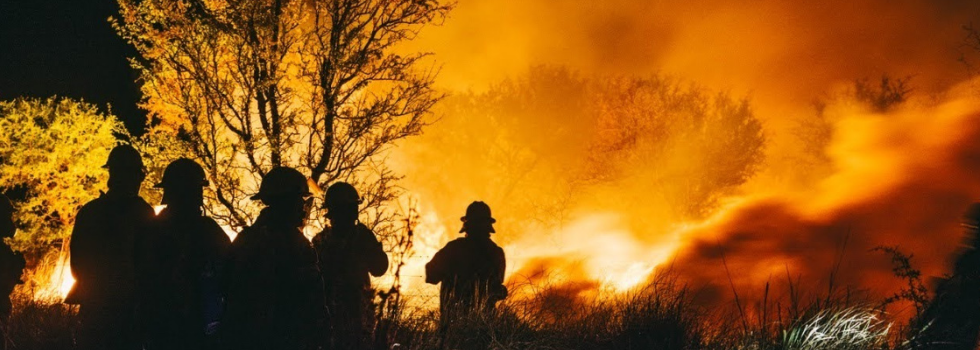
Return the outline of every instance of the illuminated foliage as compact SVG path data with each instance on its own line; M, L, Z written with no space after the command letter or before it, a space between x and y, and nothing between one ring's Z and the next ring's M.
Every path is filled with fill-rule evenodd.
M645 78L621 78L595 81L591 88L595 95L593 109L599 124L597 135L592 139L590 156L591 168L589 176L600 178L621 178L623 174L637 173L650 183L649 192L660 196L684 218L701 218L714 208L722 197L729 195L758 171L764 158L765 138L760 121L756 118L747 99L735 99L723 93L715 93L665 76L654 76Z
M121 15L112 22L120 35L136 47L140 57L131 61L144 80L144 106L153 118L157 129L188 146L189 153L205 167L214 189L208 199L209 210L218 220L237 228L248 224L256 213L256 204L249 200L264 174L276 166L293 166L304 172L321 188L336 180L354 181L376 218L383 216L378 208L394 197L392 182L396 177L379 161L387 147L400 138L419 134L439 96L432 87L434 74L417 66L426 53L401 55L392 50L397 44L412 39L421 28L443 19L452 6L435 0L352 0L324 1L254 0L239 1L169 0L120 0Z
M110 149L118 142L117 136L126 136L125 128L117 119L99 113L94 105L67 99L50 98L45 100L33 99L19 99L0 103L0 156L0 189L13 198L17 209L16 221L19 231L13 241L15 249L36 253L43 253L51 249L51 244L68 236L79 207L98 196L107 179L107 172L102 168Z
M429 138L444 145L433 149L457 149L449 157L462 168L476 170L465 174L477 186L493 188L502 197L486 199L520 208L534 220L561 220L570 205L585 196L595 197L583 202L601 203L605 208L622 208L624 212L633 212L639 203L650 217L655 210L676 220L698 218L714 207L719 199L729 194L755 174L763 161L765 140L761 125L746 100L736 99L663 76L632 77L582 76L562 68L535 67L524 76L495 85L485 92L464 94L448 98L443 113L458 117L447 118L437 127L445 131L443 139Z

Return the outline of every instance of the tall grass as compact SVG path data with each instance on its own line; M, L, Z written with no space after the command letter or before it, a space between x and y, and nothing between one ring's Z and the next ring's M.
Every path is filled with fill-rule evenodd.
M77 320L75 308L51 300L41 301L33 299L33 294L19 290L11 297L14 307L5 331L7 336L8 349L57 350L72 349L74 345L72 331Z
M797 311L770 301L758 310L745 310L756 316L749 319L748 313L722 308L706 308L694 302L694 297L687 288L668 276L663 276L647 286L624 294L611 294L598 290L582 291L560 283L535 287L533 293L501 303L493 314L473 313L455 320L442 332L438 331L437 312L405 313L402 318L393 322L401 327L399 336L385 346L407 349L660 349L666 350L701 349L815 350L826 349L865 350L889 349L892 326L879 309L852 302L851 293L810 298L808 302L796 304ZM774 315L760 315L770 311Z
M917 332L884 312L881 306L886 300L874 300L852 290L828 288L823 294L802 295L798 281L789 280L783 299L770 299L770 285L766 285L762 300L707 306L697 300L695 293L669 274L662 274L644 287L625 293L615 293L594 285L578 285L564 281L512 286L512 297L498 305L494 312L466 314L440 329L438 311L421 305L433 305L407 297L390 298L380 311L374 344L375 349L543 349L579 349L748 350L903 350L911 348L909 339ZM10 341L9 349L73 349L71 327L76 320L75 310L58 303L37 301L22 287L14 297L14 310L6 330Z

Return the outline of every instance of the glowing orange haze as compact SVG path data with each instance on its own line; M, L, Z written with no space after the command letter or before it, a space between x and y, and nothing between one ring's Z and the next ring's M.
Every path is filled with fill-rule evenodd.
M766 281L785 281L787 277L803 276L811 288L824 288L838 258L842 265L836 284L872 289L878 293L890 293L898 281L891 275L888 257L868 250L879 245L897 245L914 255L928 277L941 275L961 239L960 219L967 206L980 195L980 98L970 83L949 92L950 100L935 105L911 103L907 109L882 115L851 111L838 124L839 131L828 151L836 171L808 187L794 190L760 191L735 196L705 222L648 228L628 228L625 218L648 212L639 202L633 211L613 212L580 209L566 222L548 230L533 232L498 229L499 237L510 260L509 281L515 282L548 280L534 274L547 271L560 281L597 281L621 291L645 282L654 268L668 263L683 279L698 287L701 299L710 300L722 299L729 291L727 275L721 259L725 259L738 289L760 290ZM456 230L438 228L431 213L419 234L449 239ZM448 195L464 197L480 190L461 189ZM503 228L522 226L507 222L507 215L497 215ZM507 214L507 200L492 201ZM436 205L422 208L434 213ZM595 202L576 205L596 206ZM466 207L462 198L457 206Z
M763 120L769 140L765 167L703 222L680 222L663 203L644 198L644 171L631 171L607 185L583 185L570 195L553 190L564 174L559 170L520 166L501 170L500 152L520 158L579 158L578 138L564 140L567 148L546 149L503 141L498 150L474 149L466 136L481 133L513 134L524 130L457 130L447 127L482 115L445 115L422 136L405 142L393 153L393 164L407 176L403 184L419 199L433 231L420 230L432 247L421 250L417 269L437 246L457 236L458 218L471 200L486 200L499 220L497 239L507 252L509 281L538 280L543 270L573 281L606 281L617 290L641 284L653 268L670 262L674 270L701 288L703 299L722 298L728 281L720 259L724 256L739 289L761 290L766 280L785 280L787 272L823 288L844 247L837 283L891 293L895 285L886 256L867 251L876 245L900 245L929 276L941 275L959 242L961 213L971 201L980 200L978 125L977 90L968 82L970 70L956 59L974 60L976 52L964 46L963 24L980 21L980 4L972 1L943 2L870 0L830 2L761 1L747 7L720 1L571 1L463 0L444 27L428 29L407 48L433 51L442 69L440 84L452 91L483 90L502 79L520 77L533 64L559 64L587 74L640 75L662 72L712 89L748 95L757 116ZM831 107L840 115L828 154L834 168L825 176L792 161L799 149L797 122L814 114L813 101L832 97L857 78L877 78L883 74L912 77L913 99L901 109L882 116L870 114L844 100ZM473 176L481 171L501 175L502 179ZM554 207L562 201L560 213L542 209ZM542 138L552 134L549 129L539 129ZM540 125L529 119L527 129Z
M459 218L470 201L487 200L498 221L496 238L508 255L508 281L559 279L598 282L620 291L642 284L655 268L668 265L699 288L704 299L724 298L727 277L720 258L724 257L739 289L759 290L768 279L785 280L786 273L824 283L844 246L838 282L890 292L893 285L886 256L866 252L874 245L898 245L913 254L928 275L940 275L958 244L960 215L969 203L980 198L980 94L968 79L967 69L956 58L976 52L962 46L962 24L980 21L980 2L867 0L826 2L759 1L747 6L721 1L634 1L460 0L458 7L443 27L428 28L404 49L432 51L441 68L440 85L449 91L484 90L491 84L523 74L533 64L558 64L589 74L642 75L661 72L713 89L748 96L769 140L765 167L703 222L680 222L669 207L643 195L649 181L642 169L626 172L607 184L576 186L571 194L559 192L564 171L535 165L501 169L500 156L569 159L583 156L579 139L560 140L568 147L538 148L505 140L494 150L473 148L466 136L475 133L516 133L528 130L457 130L447 127L481 115L445 115L423 135L400 144L391 154L391 165L406 175L403 184L420 203L421 219L416 257L406 265L408 294L436 295L435 288L422 284L423 265L439 246L458 235ZM811 170L789 161L799 149L794 126L814 113L811 103L857 78L883 75L912 76L915 98L901 109L884 115L869 114L847 103L832 106L842 116L828 153L834 169L826 176L810 177ZM502 175L491 179L474 174L488 171ZM530 131L548 136L548 129ZM523 128L538 126L531 120Z

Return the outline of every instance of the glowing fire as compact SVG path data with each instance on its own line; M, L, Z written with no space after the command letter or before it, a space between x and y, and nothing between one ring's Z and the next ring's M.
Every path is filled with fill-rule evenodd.
M551 270L562 271L570 265L580 266L584 276L558 276L559 279L580 280L597 282L618 292L625 292L647 281L654 269L665 261L672 255L676 245L668 242L657 244L648 244L637 240L632 232L624 228L618 215L608 214L591 214L553 232L542 235L522 235L520 239L504 247L509 261L508 280L522 279L521 272L528 263L546 258L552 263Z
M499 232L496 240L510 242L501 245L507 257L506 281L519 284L530 276L524 276L525 268L546 259L551 264L547 267L557 273L549 283L576 280L595 282L614 292L626 292L647 282L654 270L672 256L678 244L670 243L649 244L637 240L633 233L622 227L619 216L612 214L592 214L578 220L563 228L541 234L518 234L507 232ZM457 227L447 226L432 208L427 208L416 228L415 254L408 259L403 269L402 283L404 290L413 295L437 296L435 287L424 283L424 266L436 251L448 241L457 237ZM389 285L393 276L388 275L378 280L380 285ZM573 273L581 272L585 275L564 274L573 272L572 266L580 266ZM447 232L455 233L447 236Z
M51 278L53 285L57 287L57 293L62 299L67 296L74 284L75 280L70 270L70 258L66 257L63 259L59 259Z
M34 300L52 300L63 301L75 283L75 280L70 271L70 260L67 254L61 253L57 259L54 265L51 269L46 281L41 281L41 286L34 294Z

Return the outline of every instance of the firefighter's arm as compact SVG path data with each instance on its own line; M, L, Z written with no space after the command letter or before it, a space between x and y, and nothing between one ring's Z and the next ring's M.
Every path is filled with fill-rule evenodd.
M438 251L432 259L425 265L426 277L425 282L431 284L437 284L444 280L446 273L445 268L446 252L446 248L441 249L443 250Z
M502 249L500 249L497 255L496 268L493 275L493 279L494 297L498 300L504 300L508 295L508 291L504 283L504 277L506 269L506 260L505 255Z
M94 244L93 230L92 215L91 209L83 207L76 217L69 243L70 265L72 275L77 279L87 277L91 269L90 259L93 258L92 252L96 247Z
M389 265L389 260L387 254L384 252L383 247L380 242L375 239L372 246L373 256L371 260L371 265L369 266L369 270L372 275L376 277L382 276L387 272Z
M370 274L376 277L381 276L387 272L389 265L389 260L387 254L384 252L382 244L378 241L375 235L371 230L364 227L362 232L365 232L365 236L364 240L366 243L366 252L364 252L367 259L367 267Z

